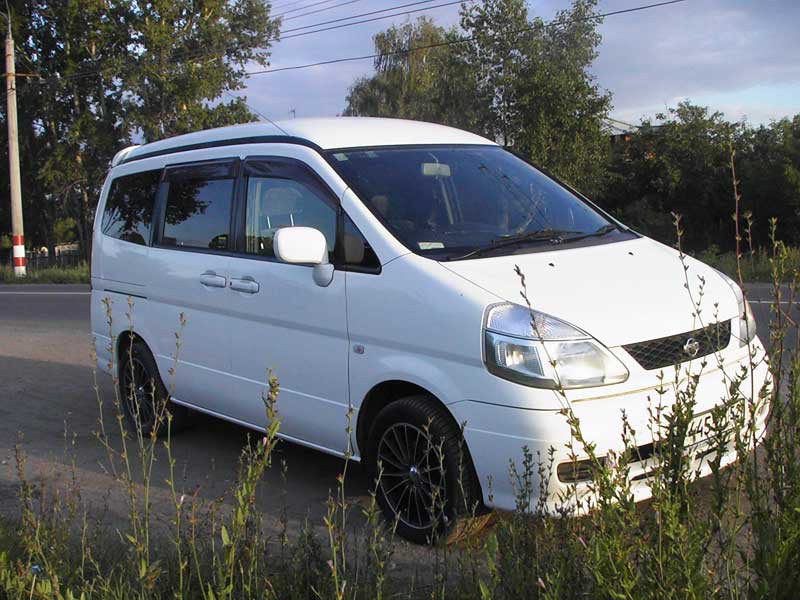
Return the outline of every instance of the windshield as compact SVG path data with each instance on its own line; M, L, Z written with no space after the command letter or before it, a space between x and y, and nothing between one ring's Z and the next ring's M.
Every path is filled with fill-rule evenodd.
M427 147L381 148L335 151L330 152L331 161L354 191L409 250L441 260L457 259L479 254L494 255L554 248L552 244L599 243L632 237L557 182L502 148L493 146Z

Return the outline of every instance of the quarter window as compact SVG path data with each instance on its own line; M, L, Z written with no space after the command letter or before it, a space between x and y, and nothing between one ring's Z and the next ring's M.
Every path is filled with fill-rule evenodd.
M345 214L344 217L343 246L344 250L344 260L346 267L361 270L374 271L380 269L380 264L376 254L363 235L352 221L349 216Z
M161 173L159 169L118 177L112 182L106 202L102 223L102 231L105 235L125 241L142 245L149 245L153 212Z
M231 209L235 178L233 163L214 164L178 167L166 174L169 186L165 210L165 220L161 244L168 246L218 250L226 250L231 247L230 234Z
M313 189L304 183L289 178L252 176L247 178L246 235L246 253L269 257L274 257L273 242L274 236L278 229L285 227L302 226L315 228L322 232L326 239L331 261L336 239L336 210Z

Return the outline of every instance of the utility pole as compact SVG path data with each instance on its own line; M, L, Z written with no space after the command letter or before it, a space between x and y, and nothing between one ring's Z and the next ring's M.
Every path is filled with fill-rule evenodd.
M26 277L26 256L25 251L19 158L15 69L14 46L10 21L5 46L8 133L11 203L13 262L15 277Z

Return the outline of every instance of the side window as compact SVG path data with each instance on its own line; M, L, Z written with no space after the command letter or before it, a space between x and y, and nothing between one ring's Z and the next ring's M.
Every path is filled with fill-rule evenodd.
M284 227L301 226L316 228L323 233L327 241L331 261L336 240L336 210L320 196L318 192L301 181L279 177L250 176L247 180L246 223L246 253L269 257L274 257L273 240L277 230Z
M365 238L352 221L348 215L344 214L344 236L343 240L344 260L346 266L369 270L376 270L380 268L380 264L377 256Z
M167 172L168 190L165 211L165 219L161 245L170 246L205 249L225 250L231 247L229 231L235 178L233 163L217 163L212 164L178 167Z
M132 243L143 245L149 245L153 213L160 178L161 170L152 170L119 177L113 180L107 198L102 223L102 231L105 235Z

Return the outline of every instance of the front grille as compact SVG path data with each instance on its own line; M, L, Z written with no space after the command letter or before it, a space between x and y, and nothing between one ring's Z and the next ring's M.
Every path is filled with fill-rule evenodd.
M623 346L626 351L646 370L652 370L676 365L693 358L699 358L722 350L729 344L731 332L731 321L726 321L685 333ZM692 356L687 350L687 343L691 340L697 341L697 352ZM689 344L691 351L694 344Z

